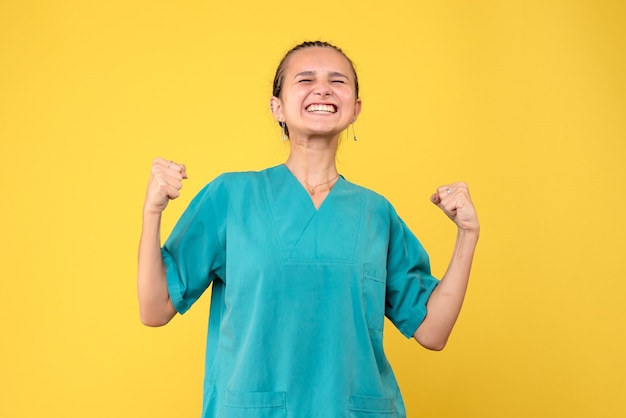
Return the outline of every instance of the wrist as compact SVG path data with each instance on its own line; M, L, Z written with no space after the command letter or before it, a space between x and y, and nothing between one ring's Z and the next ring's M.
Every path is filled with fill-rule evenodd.
M162 212L157 210L151 209L144 207L143 212L143 221L144 225L147 224L160 224L162 215Z
M160 218L164 208L156 207L153 205L151 205L146 202L143 207L143 213L144 217L156 217Z
M465 241L476 241L477 243L480 233L480 228L478 227L476 228L471 229L463 228L458 228L457 234L457 238L459 239L463 239Z

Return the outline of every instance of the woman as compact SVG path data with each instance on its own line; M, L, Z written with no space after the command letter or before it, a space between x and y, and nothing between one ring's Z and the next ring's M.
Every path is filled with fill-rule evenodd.
M352 63L340 49L320 41L306 42L289 51L277 69L270 110L290 140L290 153L286 163L260 172L227 173L212 181L193 199L161 250L159 228L161 215L169 200L177 198L187 173L184 165L160 159L154 161L146 198L139 256L138 285L141 319L148 326L164 325L178 312L183 314L212 283L212 295L207 345L203 417L282 417L407 416L398 386L383 350L384 315L407 337L412 337L429 350L443 349L461 308L479 233L478 220L465 183L440 186L430 199L458 226L457 240L449 267L440 282L431 276L427 253L384 197L351 183L338 174L335 159L340 134L356 120L361 110L357 77Z

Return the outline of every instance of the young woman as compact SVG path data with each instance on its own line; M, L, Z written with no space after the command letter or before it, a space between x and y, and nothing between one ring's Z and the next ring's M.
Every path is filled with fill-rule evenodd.
M358 118L361 109L357 76L351 61L339 48L320 41L303 43L290 50L277 68L270 108L290 142L290 153L286 163L258 172L226 173L213 180L194 198L161 249L159 223L169 200L177 198L187 171L183 164L155 159L145 201L143 227L139 251L138 286L141 319L147 326L165 325L177 312L183 314L212 283L212 292L207 345L203 417L406 417L406 413L399 389L383 350L383 328L385 315L406 337L413 337L427 349L441 350L445 345L462 306L479 231L478 219L465 183L442 185L430 198L458 227L457 240L448 269L440 282L430 274L428 255L385 197L349 182L337 172L335 160L340 134Z

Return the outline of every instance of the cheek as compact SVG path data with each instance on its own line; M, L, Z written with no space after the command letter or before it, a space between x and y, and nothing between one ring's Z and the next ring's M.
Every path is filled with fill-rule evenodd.
M342 101L346 103L352 103L352 104L356 103L357 98L356 97L354 89L346 86L345 88L339 89L338 89L336 94L341 97Z
M299 106L307 95L300 89L291 89L287 92L283 92L283 101L284 105L288 107L293 106Z
M357 100L354 95L353 93L347 93L341 97L341 100L345 109L354 110L357 105Z

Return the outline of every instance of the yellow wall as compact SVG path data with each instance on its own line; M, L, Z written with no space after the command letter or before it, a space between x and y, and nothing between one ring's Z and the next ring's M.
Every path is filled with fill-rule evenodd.
M463 179L469 182L482 222L482 235L466 305L446 351L430 353L388 328L387 347L412 417L626 417L626 275L624 270L626 186L626 7L623 1L570 0L329 2L260 1L62 1L6 0L0 4L0 240L1 296L0 417L193 417L199 414L208 297L201 300L189 314L160 329L148 329L139 324L135 291L136 254L143 194L154 155L187 163L190 178L179 201L169 207L163 227L167 233L186 204L207 180L226 170L257 169L282 162L287 152L269 111L270 86L276 64L287 49L305 39L322 38L343 47L358 65L364 110L356 126L359 142L342 141L339 170L349 179L386 194L429 249L435 273L443 273L455 236L454 227L427 199L438 184Z

